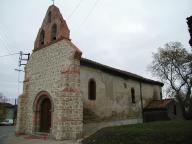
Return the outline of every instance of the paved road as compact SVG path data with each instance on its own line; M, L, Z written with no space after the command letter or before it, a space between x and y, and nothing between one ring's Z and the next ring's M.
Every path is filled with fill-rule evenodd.
M46 139L48 140L40 139L27 139L24 137L30 137L30 135L26 135L17 137L14 135L15 127L13 126L0 126L0 144L80 144L76 141L69 140L63 141L57 141L53 139Z
M0 126L0 144L6 144L4 142L7 137L14 134L14 130L15 130L14 126Z

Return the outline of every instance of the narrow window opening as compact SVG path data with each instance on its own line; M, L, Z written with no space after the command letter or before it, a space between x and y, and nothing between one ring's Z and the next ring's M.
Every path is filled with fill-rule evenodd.
M131 88L131 95L132 103L136 103L135 98L135 92L134 88Z
M153 100L158 100L158 93L156 89L153 89Z
M40 34L40 45L44 45L45 33L45 31L43 29Z
M52 41L56 40L57 36L56 38L57 32L57 25L55 23L52 27L51 32L51 39Z
M125 82L124 84L124 88L127 88L127 84Z
M51 23L51 12L49 12L48 15L48 23Z
M177 113L176 105L173 106L173 112L175 116Z
M96 100L96 83L92 78L89 82L88 87L88 96L89 100Z

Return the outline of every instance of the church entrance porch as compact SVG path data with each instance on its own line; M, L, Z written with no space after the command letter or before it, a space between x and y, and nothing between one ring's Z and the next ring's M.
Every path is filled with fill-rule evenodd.
M34 132L38 132L49 133L51 132L52 118L53 105L50 95L46 92L40 92L37 96L34 102Z

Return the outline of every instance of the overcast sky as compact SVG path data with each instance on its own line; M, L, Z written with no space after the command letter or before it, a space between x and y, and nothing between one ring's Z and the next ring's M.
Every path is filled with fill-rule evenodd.
M147 70L147 66L152 62L152 52L156 52L158 47L163 45L167 42L172 41L180 41L185 47L189 49L189 37L188 28L186 22L186 17L192 16L192 0L110 0L56 0L54 5L58 6L63 16L66 21L71 32L71 38L73 43L83 51L83 57L117 68L141 75L148 78L153 78ZM33 51L34 42L38 31L48 8L52 4L52 0L0 0L0 56L21 51L27 53ZM22 91L22 82L20 85L20 89L18 94L18 72L13 70L18 67L18 55L14 55L7 57L0 57L0 91L6 96L10 98L16 98ZM23 75L20 76L20 81L23 81Z

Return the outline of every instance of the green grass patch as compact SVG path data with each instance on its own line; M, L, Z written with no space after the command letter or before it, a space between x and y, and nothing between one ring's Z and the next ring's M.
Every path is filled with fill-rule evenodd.
M140 124L121 126L119 126L104 128L100 130L94 134L84 140L83 139L83 144L192 144L192 121L164 121L162 122L155 122Z

